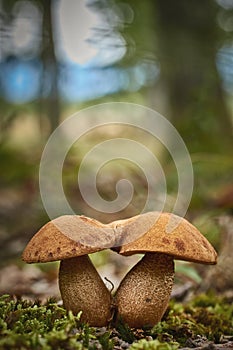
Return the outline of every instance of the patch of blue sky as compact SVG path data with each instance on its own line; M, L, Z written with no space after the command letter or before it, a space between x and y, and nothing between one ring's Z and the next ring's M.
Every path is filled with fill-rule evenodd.
M111 67L99 69L95 68L82 68L77 65L73 65L63 68L61 74L59 87L61 94L65 100L70 102L75 101L83 101L97 98L106 95L110 94L115 93L123 89L125 84L125 78L123 70L116 68Z
M216 58L216 65L222 80L223 87L227 93L232 94L233 94L233 47L231 46L223 46L218 52Z
M40 62L35 60L31 61L23 61L16 59L11 59L6 62L0 64L0 74L1 94L5 100L11 103L18 104L22 104L34 100L38 97L40 89L41 67Z
M97 98L123 91L137 91L144 86L150 85L155 81L159 74L159 69L153 62L147 63L144 62L132 67L126 68L114 67L92 67L84 66L72 63L59 65L59 91L61 98L68 102L80 102ZM19 60L15 58L0 64L0 74L1 94L9 103L20 104L30 102L40 97L40 93L44 97L48 96L50 89L50 85L49 76L41 87L42 69L41 63L37 60Z
M61 94L65 100L71 102L88 100L123 91L137 91L144 86L150 85L152 82L154 83L159 74L159 68L153 64L144 64L145 63L127 68L112 67L100 68L83 68L77 64L66 66L62 69L59 87Z

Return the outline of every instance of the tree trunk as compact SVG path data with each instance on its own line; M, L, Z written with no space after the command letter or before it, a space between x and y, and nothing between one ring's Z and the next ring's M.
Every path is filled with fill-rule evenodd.
M178 1L166 0L157 0L155 3L155 10L157 14L156 20L158 37L158 55L160 56L161 70L161 80L170 107L170 119L181 135L191 152L207 152L226 151L231 143L232 133L232 129L229 112L226 107L225 103L220 78L216 66L216 55L221 37L221 33L216 23L217 13L218 7L216 3L210 0L203 1L199 0L193 0L189 1L183 0Z
M42 40L43 40L41 57L43 66L42 91L42 101L44 101L42 105L42 113L46 115L49 121L49 131L51 132L56 129L59 124L60 112L59 98L58 87L58 65L55 54L54 37L52 18L52 10L53 0L42 0L41 2L43 6L43 33ZM47 88L50 90L47 96L43 97L43 95Z
M218 256L218 263L214 267L210 267L207 274L203 280L203 284L201 287L201 291L214 290L218 292L224 292L233 290L233 266L232 262L233 242L233 216L219 216L219 222L221 229L221 245L220 250Z

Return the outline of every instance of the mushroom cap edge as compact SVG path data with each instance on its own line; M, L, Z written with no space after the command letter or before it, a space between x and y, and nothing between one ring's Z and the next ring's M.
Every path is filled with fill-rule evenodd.
M28 263L50 262L54 261L67 259L104 250L111 244L111 235L114 242L114 237L112 234L110 229L96 220L84 216L74 215L63 215L45 224L30 240L24 250L22 256L22 260ZM95 237L95 232L98 232L102 234L106 232L106 240L103 236L103 242L99 241L99 245L95 242L92 244L85 244L89 241L85 242L85 237L89 238L90 243ZM82 225L81 232L79 232L80 223ZM74 239L70 238L74 235ZM78 238L81 234L81 239Z
M206 238L201 233L197 228L185 219L170 213L161 213L153 226L145 233L140 237L134 241L121 246L119 250L119 254L127 256L139 253L144 253L151 252L161 253L173 256L174 259L206 264L217 264L217 254L215 250ZM171 233L166 232L166 228L171 217L180 221ZM140 218L138 222L140 223Z

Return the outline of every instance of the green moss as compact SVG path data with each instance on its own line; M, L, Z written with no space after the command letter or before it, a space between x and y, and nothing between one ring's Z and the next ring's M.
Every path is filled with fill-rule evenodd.
M92 328L80 322L80 315L74 316L72 312L68 312L56 304L54 300L49 300L45 305L41 305L38 301L33 303L19 299L11 298L8 296L2 296L0 299L0 349L34 349L38 350L67 349L82 349L91 348L96 349L96 342L104 349L108 350L112 348L107 330L103 335L97 336L96 331Z
M201 337L217 343L221 342L222 337L226 337L233 336L233 306L230 302L223 298L217 297L213 294L207 295L199 295L190 302L186 304L171 302L163 320L156 325L151 329L130 329L126 324L119 322L115 328L98 328L90 327L80 321L80 315L74 316L72 312L68 312L58 305L55 300L51 299L42 305L39 301L32 302L25 300L15 298L5 295L0 298L0 349L3 350L13 349L17 350L42 350L63 349L67 350L84 349L95 349L112 350L115 345L118 349L121 342L124 343L124 348L128 348L132 350L147 349L172 350L182 346L186 346L196 339Z
M222 298L214 296L213 294L203 295L198 296L191 302L184 305L172 302L171 303L168 311L164 319L160 322L150 331L155 336L161 341L167 340L172 341L177 341L180 345L185 345L188 339L194 339L198 336L206 337L207 339L218 343L223 335L228 336L233 336L233 305Z
M174 350L178 349L179 345L180 344L174 343L169 343L171 344L166 343L162 343L158 340L152 340L148 341L144 339L143 339L136 343L132 344L129 349L132 350Z

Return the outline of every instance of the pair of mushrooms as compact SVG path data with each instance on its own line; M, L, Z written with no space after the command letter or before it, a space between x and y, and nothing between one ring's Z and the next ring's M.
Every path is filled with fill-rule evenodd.
M150 212L129 219L116 221L105 225L96 220L83 216L75 216L65 215L51 221L41 228L32 238L23 252L23 260L28 263L57 261L61 259L59 274L59 286L64 307L76 314L82 310L81 319L93 326L105 326L110 322L115 308L116 319L121 319L131 327L152 326L161 320L169 301L174 279L174 259L183 260L206 264L215 264L217 257L215 250L207 240L194 226L184 219L169 213ZM121 254L126 256L139 253L145 253L144 257L129 271L120 284L116 294L113 298L87 255L107 248L111 248ZM168 232L169 223L173 223L172 232Z

